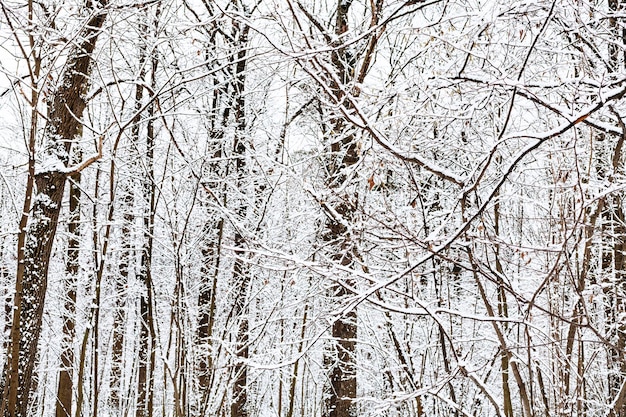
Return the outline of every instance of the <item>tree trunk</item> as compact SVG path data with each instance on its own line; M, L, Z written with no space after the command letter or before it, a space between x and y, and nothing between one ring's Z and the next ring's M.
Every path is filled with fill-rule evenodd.
M18 265L10 341L4 373L5 377L2 403L3 415L7 417L27 416L39 337L42 323L44 302L47 288L48 269L64 192L67 175L68 156L73 143L81 133L81 120L86 104L84 97L89 86L89 72L97 39L107 14L101 10L91 17L80 37L81 41L70 53L58 90L53 93L49 106L48 123L44 133L47 146L44 165L40 171L34 173L35 191L31 213L26 232L24 247L18 247ZM106 0L100 0L99 7L106 7Z
M225 222L224 217L218 213L214 213L207 208L206 213L208 220L204 223L203 232L204 240L200 249L201 253L200 284L198 298L197 345L199 346L196 371L198 381L200 402L197 408L197 416L203 416L210 401L211 390L214 380L214 363L215 355L213 338L217 304L216 296L220 269ZM223 180L228 174L228 166L222 161L224 154L223 150L224 134L230 113L230 102L226 103L222 117L217 116L220 112L220 97L222 93L218 87L219 81L214 79L215 90L211 102L211 114L216 115L211 121L211 142L216 148L211 150L215 161L210 164L207 174L209 178L208 185L225 207L227 203L225 184Z
M213 334L216 311L216 300L217 282L220 262L224 220L220 218L212 229L213 222L206 223L205 234L210 235L210 230L218 230L215 241L206 242L202 250L203 263L201 269L202 281L198 298L199 314L197 336L200 348L197 373L202 402L199 408L199 416L204 414L205 405L208 401L213 378Z
M603 216L603 236L610 236L611 242L610 249L603 251L602 260L602 268L606 276L610 277L603 287L608 299L605 309L607 324L607 334L617 348L610 346L608 354L609 376L608 375L609 399L618 398L621 394L626 375L626 360L624 356L624 349L626 345L626 321L623 317L626 307L626 228L625 224L626 216L623 209L623 200L619 194L613 194L610 198ZM619 25L617 15L621 13L624 7L620 0L608 0L610 16L609 21L615 40L608 45L609 59L609 71L620 73L626 65L626 54L619 55L623 48L618 46L626 40L626 29ZM615 146L611 160L613 166L599 167L599 171L612 182L614 177L620 175L621 162L622 158L621 153L624 137ZM617 400L618 407L610 412L611 417L626 417L626 402ZM619 119L620 124L624 130L623 121ZM599 164L607 164L602 159Z
M327 358L330 388L326 401L324 417L351 417L356 415L354 404L357 389L356 364L357 312L353 309L333 321L331 332L332 338L331 357ZM341 218L329 217L326 225L327 231L323 239L331 243L333 250L332 259L347 268L352 265L355 248L349 230L344 226L353 222L358 196L345 190L338 197L334 210ZM347 168L357 163L359 159L356 138L351 128L347 125L342 116L331 118L332 135L331 154L328 183L330 189L348 189L345 185L345 181L351 181L346 174ZM336 103L343 103L345 91L354 69L354 63L346 47L338 45L331 57L338 83L332 80L331 85ZM353 1L338 0L336 12L335 33L339 40L348 30L348 11ZM343 285L335 284L331 289L331 297L340 301L351 294L345 287L352 287L354 283L351 279Z
M247 365L243 362L249 357L248 338L249 325L246 308L248 289L250 282L250 276L244 263L245 249L245 238L237 228L234 235L235 257L233 272L233 283L236 289L233 310L233 316L238 322L238 328L235 346L237 359L233 368L234 381L232 391L231 417L248 417L247 401L248 390ZM235 134L233 150L238 187L244 192L244 180L246 176L246 164L247 150L245 134L246 125L245 100L244 96L246 64L249 27L247 25L242 28L239 22L234 21L233 29L239 50L236 56L234 79L235 110L234 114ZM238 217L243 220L246 216L248 211L247 201L241 200L236 210Z
M69 238L68 243L66 270L67 276L65 283L66 289L66 297L63 321L64 344L61 356L61 370L59 374L57 393L56 417L72 417L72 409L74 362L75 314L77 276L79 269L79 239L80 231L79 227L80 221L80 172L73 176L70 185L70 204L69 208L71 213L68 225Z
M510 374L509 359L507 352L501 352L500 369L502 385L503 407L505 417L513 417L514 412L509 381L509 372ZM502 278L505 274L500 258L500 245L495 245L495 265L497 273L498 295L498 316L507 319L508 317L508 305L505 288L505 284ZM496 239L500 239L500 210L499 193L495 195L494 214L494 232ZM508 326L505 320L502 324L505 334Z
M134 248L131 242L132 228L134 217L132 213L134 202L132 187L126 182L122 187L123 193L121 200L124 211L122 215L122 231L123 240L119 263L119 277L114 278L115 292L115 305L113 314L112 345L110 380L110 400L112 411L124 415L123 388L123 356L125 340L126 318L126 291L131 271L134 266L133 260Z
M147 170L143 185L143 198L147 206L143 219L143 249L141 253L141 262L138 274L138 280L142 288L139 316L140 317L139 352L138 396L136 412L136 417L152 417L154 410L153 402L154 394L154 378L156 339L153 308L154 302L154 287L152 277L152 260L155 212L156 208L154 168L154 152L155 142L154 119L154 103L152 100L147 109L146 136L146 164ZM155 90L155 79L158 62L156 56L152 56L150 77L152 84L151 92ZM157 7L155 23L155 29L158 22L159 9Z

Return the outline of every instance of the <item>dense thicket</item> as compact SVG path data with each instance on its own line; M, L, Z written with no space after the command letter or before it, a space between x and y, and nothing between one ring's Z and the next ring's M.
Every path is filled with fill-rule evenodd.
M626 223L624 159L626 134L626 10L619 0L483 1L431 0L285 0L29 1L0 1L0 261L2 412L5 417L44 415L68 416L321 416L626 416Z

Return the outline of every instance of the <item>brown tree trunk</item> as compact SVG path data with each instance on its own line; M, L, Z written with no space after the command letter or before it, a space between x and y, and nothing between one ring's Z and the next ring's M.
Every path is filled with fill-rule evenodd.
M501 352L500 369L502 385L503 407L505 417L513 417L514 415L509 379L510 368L509 363L509 358L506 352ZM495 251L495 265L497 273L498 295L498 317L508 318L508 305L505 288L505 284L502 278L505 274L500 258L500 246L496 244ZM494 232L497 240L500 238L500 210L499 193L495 195L494 214ZM505 320L502 324L505 332L508 326Z
M153 308L154 302L154 289L152 277L152 259L155 212L156 208L154 166L154 150L155 142L154 119L154 104L152 100L147 110L146 135L146 163L147 169L146 176L143 182L143 194L144 200L147 204L147 208L143 218L143 234L144 246L142 251L140 268L138 274L138 279L143 290L140 297L140 316L138 394L136 417L152 417L154 410L154 379L156 339ZM158 61L154 55L151 61L151 73L152 91L155 90L155 79ZM156 14L158 18L159 13L158 8ZM155 20L155 26L159 23Z
M613 417L626 417L626 402L619 400L624 395L622 386L626 383L626 359L623 354L626 346L626 322L622 317L626 309L626 229L625 224L626 216L623 209L623 199L617 194L610 197L603 216L603 236L612 236L611 249L603 251L602 268L609 280L603 287L608 301L605 309L607 324L607 334L616 347L608 347L608 359L609 371L608 382L610 399L615 399L618 406L609 414ZM624 7L623 2L616 0L607 0L610 14L609 23L614 33L615 40L609 43L608 49L609 55L609 71L620 73L626 65L626 54L618 45L626 40L626 29L619 25L617 15L623 12ZM612 182L614 177L620 174L622 156L621 152L626 132L622 119L617 116L621 127L624 131L621 140L616 144L611 160L613 166L599 167L599 172ZM607 162L598 161L601 165Z
M123 239L119 265L119 277L114 278L115 292L115 302L112 335L112 346L110 380L110 400L112 412L124 415L123 390L123 355L125 340L126 316L126 288L129 278L131 269L134 265L132 261L134 253L134 248L131 242L132 228L134 217L132 213L134 202L132 186L127 183L122 186L123 192L121 199L122 207L124 207L122 230L121 229Z
M84 97L89 86L89 72L97 39L107 14L101 10L93 14L79 38L83 40L71 50L58 90L54 92L49 104L48 123L44 133L47 143L45 158L50 164L34 174L35 191L24 246L18 248L18 265L10 341L4 372L5 379L2 400L2 412L5 417L27 416L39 337L40 333L47 285L48 268L62 202L67 174L68 157L73 143L81 133L81 120L86 104ZM100 0L99 7L106 7L106 0Z
M198 380L202 402L199 408L199 415L203 415L205 406L208 400L210 387L211 387L213 378L213 355L212 342L216 310L216 297L218 273L219 269L221 253L222 239L224 227L224 219L219 219L214 226L213 222L207 223L205 229L209 229L212 225L218 231L215 241L207 242L205 247L202 248L203 264L201 270L203 281L201 284L198 298L199 314L197 334L198 342L200 346L198 365ZM211 230L205 230L206 234L210 235Z
M622 206L623 202L620 196L613 196L609 199L610 203L605 214L605 226L612 228L608 232L613 238L611 250L604 253L602 266L608 276L614 275L604 287L608 300L605 309L607 320L607 332L616 347L609 347L609 356L608 360L609 370L609 398L616 399L622 395L622 387L625 383L626 369L626 360L623 352L626 347L626 324L621 316L626 310L626 302L624 298L626 293L626 260L625 256L626 246L626 230L624 226L626 219ZM626 417L626 401L615 401L620 406L610 412L610 417Z
M64 344L61 356L61 369L59 373L59 378L57 392L56 417L72 417L72 411L74 360L75 318L76 290L76 281L79 269L79 250L80 198L81 194L79 186L80 182L80 172L71 178L70 189L70 218L68 222L68 230L69 234L66 269L67 277L65 282L66 290L66 297L63 321Z
M356 415L354 404L357 390L356 365L357 310L351 310L333 322L331 331L332 339L331 356L326 359L329 370L330 390L326 399L324 417L351 417ZM327 230L324 239L331 243L334 251L333 260L347 267L353 265L354 247L355 243L344 225L351 223L354 219L358 197L356 193L344 192L338 197L334 210L341 218L329 217L326 226ZM331 156L328 183L330 189L344 189L345 181L351 181L346 175L347 168L357 163L359 159L356 138L350 126L339 116L331 120L332 133ZM331 83L335 101L342 104L346 88L354 71L354 63L346 47L337 45L331 57L336 76ZM348 14L352 1L338 0L336 12L335 33L339 40L348 31ZM332 287L332 298L342 300L351 294L345 287L353 287L353 279L344 284L337 284Z
M197 373L200 402L197 408L197 416L203 416L206 412L206 408L209 403L214 377L213 363L215 358L213 338L216 313L216 294L222 254L222 245L225 223L224 217L220 214L216 214L207 208L206 215L209 220L205 222L203 231L204 241L200 249L202 258L200 284L198 300L197 346L198 344ZM223 150L224 134L230 115L232 100L227 100L222 116L220 118L220 98L224 92L218 87L220 81L215 78L214 83L215 88L211 102L211 114L216 115L211 120L211 141L215 148L211 150L213 159L217 161L210 164L207 175L210 179L207 185L221 202L223 206L227 205L226 191L223 179L228 175L228 166L222 161L224 154ZM212 15L213 11L207 2L207 11ZM223 89L228 90L229 83Z
M233 368L234 381L232 391L231 417L247 417L248 390L247 365L243 362L249 357L248 338L249 325L246 308L250 277L244 263L245 249L245 238L237 228L234 235L235 257L233 272L233 283L236 289L233 310L233 316L238 322L238 329L236 337L236 361ZM246 125L245 100L244 95L247 52L246 47L248 40L249 27L247 25L242 28L239 22L234 21L233 29L239 50L236 56L234 79L234 95L235 99L234 118L236 129L233 147L233 153L236 160L235 165L238 185L243 190L246 173L246 162L247 150L245 134ZM240 219L245 219L248 210L247 201L240 201L236 211Z

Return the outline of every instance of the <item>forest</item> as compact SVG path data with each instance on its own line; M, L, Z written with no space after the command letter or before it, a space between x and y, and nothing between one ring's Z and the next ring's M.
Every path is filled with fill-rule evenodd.
M626 417L626 0L0 0L0 405L2 417Z

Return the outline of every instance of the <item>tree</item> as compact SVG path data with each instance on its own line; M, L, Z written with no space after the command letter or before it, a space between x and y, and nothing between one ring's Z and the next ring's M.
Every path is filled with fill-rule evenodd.
M2 56L0 71L9 77L6 93L0 89L0 106L16 106L23 118L8 126L25 144L0 145L0 160L10 173L0 172L0 275L19 291L2 293L11 316L3 388L3 415L97 415L255 417L259 415L336 417L361 416L622 416L626 390L623 348L624 145L624 20L621 2L481 2L390 0L329 0L201 1L100 3L34 2L24 8L3 1L0 44L20 58L16 69ZM25 193L23 208L9 201L13 189ZM10 244L19 249L14 275L11 270Z
M69 235L67 253L66 271L68 275L66 283L66 295L63 330L65 340L61 357L62 368L59 374L56 413L56 417L72 417L72 406L74 386L73 380L74 370L74 347L76 318L77 276L79 272L80 230L80 200L81 196L80 185L80 173L76 173L71 178L69 194L70 201L69 208L71 217L68 226Z
M84 7L91 13L85 27L79 34L79 41L71 50L59 84L49 98L47 122L44 132L45 142L42 165L38 171L28 172L34 184L32 204L25 212L30 212L27 225L20 230L22 245L18 246L18 263L10 344L4 370L2 409L5 416L27 416L38 341L41 329L50 258L67 177L79 172L85 167L88 160L75 167L69 167L69 156L73 144L82 131L81 119L86 106L85 95L89 86L89 76L93 52L106 16L106 1L92 5L88 4ZM31 72L33 91L38 90L36 72ZM29 5L29 19L33 17L32 12L33 4ZM35 96L32 104L36 107L39 97ZM3 3L4 14L8 13ZM35 57L34 66L39 65ZM30 48L34 49L34 45L31 41ZM36 156L30 155L31 161Z

